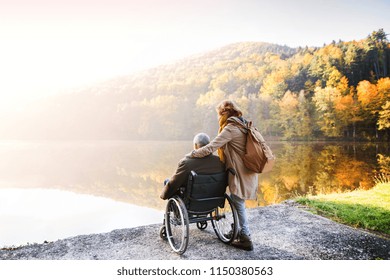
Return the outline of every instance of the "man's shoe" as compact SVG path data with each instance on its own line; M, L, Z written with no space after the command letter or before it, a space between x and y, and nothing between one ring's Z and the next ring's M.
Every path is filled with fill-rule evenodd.
M252 251L253 249L253 244L251 240L250 236L249 236L245 234L241 234L238 239L234 241L230 244L234 247L248 251Z

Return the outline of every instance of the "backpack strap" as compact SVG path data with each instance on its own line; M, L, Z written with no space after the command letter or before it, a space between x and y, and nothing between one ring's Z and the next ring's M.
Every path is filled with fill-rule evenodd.
M247 138L248 133L250 133L248 124L250 123L251 125L251 122L248 122L245 120L244 119L245 123L239 118L237 117L231 117L226 121L231 124L235 126L243 133L244 133L246 138ZM235 152L239 154L239 153L232 145L231 147ZM246 153L246 148L244 152ZM246 142L248 140L245 140L245 141Z
M252 121L246 121L245 119L237 117L229 117L227 121L232 124L238 127L243 129L243 133L247 134L248 132L248 131L252 125Z

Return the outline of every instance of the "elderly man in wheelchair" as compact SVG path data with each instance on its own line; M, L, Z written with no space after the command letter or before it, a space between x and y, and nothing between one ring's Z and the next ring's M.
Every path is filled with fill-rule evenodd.
M226 193L228 183L227 178L227 172L224 165L216 155L211 155L201 158L184 157L179 163L175 174L164 182L164 188L160 196L161 199L168 200L164 217L163 225L160 229L160 237L165 240L167 239L173 251L179 254L183 254L187 249L189 237L189 224L196 223L198 228L202 230L207 227L207 222L210 221L217 236L222 242L229 244L237 237L238 231L238 223L237 212L230 197ZM194 138L194 148L197 149L206 145L210 142L209 136L204 133L199 133Z

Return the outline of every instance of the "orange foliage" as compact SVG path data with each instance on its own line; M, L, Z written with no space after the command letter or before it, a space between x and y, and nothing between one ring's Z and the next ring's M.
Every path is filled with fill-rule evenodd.
M360 82L359 83L357 87L357 92L359 103L360 101L363 106L366 106L373 102L376 97L377 97L378 93L378 91L376 85L372 84L368 81L365 80Z
M336 87L342 94L346 94L349 90L349 82L348 78L347 78L344 76L343 75L340 79L340 80Z
M361 161L354 160L349 158L350 159L340 159L340 161L337 168L335 168L335 177L338 181L338 185L343 188L347 188L348 190L352 190L358 188L368 189L368 188L372 187L373 183L371 176L362 176L365 172L368 175L370 168L367 164Z
M354 103L353 96L353 94L351 94L344 96L340 96L335 104L335 109L338 111L343 111L347 109L352 107Z
M276 203L280 200L279 193L277 186L269 184L271 183L265 182L264 182L261 187L261 191L266 204L267 205L271 204Z
M255 200L246 200L245 203L246 207L249 208L255 208L259 206L257 201Z
M281 180L284 184L285 189L288 189L286 190L291 191L297 188L298 187L299 179L300 179L298 175L290 175L288 176L281 176Z
M381 99L389 99L390 97L390 78L388 77L384 78L382 78L378 80L377 85L378 94Z

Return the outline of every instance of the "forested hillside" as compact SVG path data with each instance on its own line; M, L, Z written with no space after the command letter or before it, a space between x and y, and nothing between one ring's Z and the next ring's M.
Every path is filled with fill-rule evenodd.
M319 47L292 48L266 43L250 42L233 44L211 52L190 57L169 65L165 65L133 75L121 77L88 88L47 99L0 125L0 135L4 138L77 139L131 139L172 140L191 139L196 132L204 131L213 136L217 133L217 117L214 109L216 104L227 97L233 99L239 104L247 118L251 119L267 138L292 139L345 139L390 141L390 45L384 30L380 29L359 41L344 42L340 41Z

